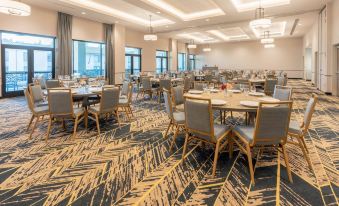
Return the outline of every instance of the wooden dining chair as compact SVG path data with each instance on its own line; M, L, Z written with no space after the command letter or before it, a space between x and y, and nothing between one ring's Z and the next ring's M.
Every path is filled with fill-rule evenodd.
M292 141L288 141L289 144L298 145L301 149L310 169L313 170L312 165L310 159L308 155L309 151L306 144L305 139L304 139L309 127L312 118L313 112L314 114L316 104L318 101L318 97L316 94L312 94L312 96L309 101L306 107L304 118L303 122L300 124L295 120L291 120L290 123L288 133L289 137L297 139L298 142Z
M25 97L27 104L28 107L32 114L29 123L27 127L27 131L29 131L30 127L34 120L35 118L36 120L30 133L29 138L30 139L31 139L38 122L40 121L40 118L43 119L43 117L48 115L49 114L49 110L48 105L42 106L35 106L33 100L32 96L29 92L29 89L25 89L24 92Z
M172 86L171 81L170 79L160 79L159 83L159 87L157 92L158 98L158 102L162 101L161 100L161 96L163 95L163 92L164 90L171 91Z
M292 94L292 88L290 87L285 86L275 85L274 93L273 94L273 98L278 99L281 101L287 101L291 100Z
M132 83L128 83L127 91L126 94L126 98L121 98L121 96L120 96L118 105L118 109L122 109L120 110L125 113L129 121L131 121L131 117L133 117L133 114L131 106L132 102L133 87Z
M251 180L253 184L255 183L254 176L254 171L252 161L252 152L253 148L259 148L259 150L267 148L273 148L283 153L288 175L289 181L293 182L289 164L288 157L285 146L287 141L288 129L289 125L292 106L292 101L282 101L278 103L269 103L259 102L259 106L257 110L257 114L255 126L235 126L232 130L232 139L230 143L230 157L232 156L233 150L233 142L235 142L241 151L247 155L248 159L249 169Z
M265 82L264 89L262 90L258 90L258 92L260 92L264 93L269 96L272 96L274 91L275 86L277 83L277 79L266 79Z
M145 76L141 78L142 86L140 86L137 94L136 98L137 100L140 93L144 99L144 95L147 94L149 95L152 100L152 97L154 91L156 91L152 89L152 86L150 77Z
M164 138L166 138L170 129L175 129L175 131L172 142L171 143L170 149L171 151L175 143L175 141L179 133L179 132L183 132L185 128L185 116L184 112L180 112L176 111L173 110L172 99L172 95L168 90L164 89L164 94L163 92L165 104L165 110L170 120L170 122L164 136Z
M184 92L188 92L191 88L191 78L189 77L185 77L184 80Z
M192 140L195 139L199 141L214 145L215 147L214 161L213 165L212 176L215 176L216 169L219 152L227 145L229 140L227 139L228 135L231 131L231 127L224 125L214 124L213 114L212 110L211 99L206 99L191 97L185 97L185 120L186 134L182 158L184 160L188 143Z
M72 96L71 89L56 88L52 89L48 89L48 95L49 115L50 117L49 122L48 129L46 137L46 141L48 140L50 133L51 128L54 121L62 120L63 128L65 128L65 120L69 119L74 121L73 140L76 136L77 128L79 123L83 120L85 120L85 126L87 130L87 118L85 118L85 112L84 108L80 107L81 108L74 108L73 105L73 100Z
M31 95L33 100L34 106L48 106L48 102L47 101L46 102L44 98L42 89L40 85L29 84L28 86L28 90Z
M56 88L60 87L60 81L55 79L48 79L50 80L46 80L46 87L47 89Z
M202 91L204 87L203 83L199 82L194 82L194 88L195 90L199 90Z
M88 110L88 117L96 122L97 129L99 136L100 134L100 124L99 120L100 116L106 116L113 114L117 119L118 124L120 128L119 110L118 112L119 99L120 91L118 87L106 87L106 86L102 88L100 103L101 104L94 106L90 106Z

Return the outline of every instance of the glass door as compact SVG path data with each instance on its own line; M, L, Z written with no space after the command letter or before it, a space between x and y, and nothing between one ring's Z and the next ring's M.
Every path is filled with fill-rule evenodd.
M47 50L33 50L33 64L34 78L41 78L41 77L45 79L52 79L53 73L53 64L54 66L53 57L53 51Z
M2 61L2 83L3 81L2 92L3 96L6 97L22 95L24 90L28 85L28 84L33 82L33 78L37 78L52 79L54 72L54 49L45 48L33 48L22 46L6 45L2 45L2 58L6 61Z
M127 56L126 54L125 59L125 76L128 80L129 77L132 73L132 56Z
M141 60L140 56L133 56L133 62L132 60L133 68L133 75L137 75L139 74L141 69L140 64L141 66Z
M2 59L5 61L2 61L2 74L3 90L2 92L3 96L13 96L20 95L25 87L27 87L30 78L29 69L29 49L13 48L7 48L3 47L2 52Z

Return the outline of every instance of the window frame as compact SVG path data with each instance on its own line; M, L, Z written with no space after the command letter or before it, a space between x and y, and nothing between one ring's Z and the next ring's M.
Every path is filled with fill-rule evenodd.
M131 57L132 60L131 65L131 73L130 71L129 75L134 75L134 63L133 59L135 59L132 57L139 57L140 61L139 62L140 69L139 73L143 72L142 71L142 48L137 47L125 46L125 51L127 47L128 48L137 49L140 51L139 54L134 54L126 53L126 50L125 53L125 59L127 55L128 56ZM126 61L125 63L125 68L124 73L125 71L125 76L127 75L126 70Z
M177 71L187 71L187 62L186 53L184 53L178 52L177 61ZM180 70L179 65L179 56L182 56L183 58L183 62L181 66L183 66L183 68L184 69Z
M191 71L192 71L196 69L195 67L196 65L196 54L189 54L189 61L193 60L194 64L194 66L190 64L192 63L189 64L190 68L187 68ZM190 57L193 56L193 58Z
M74 61L75 63L74 59L75 55L74 54L74 42L76 41L80 42L89 43L100 44L101 48L100 49L100 58L101 56L100 66L102 69L103 65L103 59L105 62L105 66L106 64L106 51L105 53L105 57L104 59L102 58L103 50L102 46L104 45L106 48L106 44L104 42L88 41L84 40L72 39L72 74L74 75L75 72L74 67ZM100 76L107 76L107 74L106 67L101 70L101 71L105 71L104 72L103 74L100 74ZM93 76L89 76L87 77L91 77ZM81 73L80 75L82 75Z
M159 57L161 60L161 64L160 73L158 74L162 74L164 72L163 68L164 69L162 66L163 65L162 63L163 59L166 59L166 72L170 71L169 70L168 66L169 68L168 55L168 51L164 50L162 50L156 49L156 62ZM165 52L166 54L166 56L157 56L157 52ZM157 74L157 69L159 68L156 68L156 72Z

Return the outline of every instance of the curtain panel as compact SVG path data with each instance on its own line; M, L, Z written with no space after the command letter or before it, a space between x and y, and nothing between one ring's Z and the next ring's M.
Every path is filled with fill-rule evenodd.
M108 78L109 84L115 84L115 73L114 62L114 58L113 49L114 51L113 44L113 29L114 29L112 24L103 24L104 26L104 39L106 47L105 48L105 62L106 77Z
M57 27L56 49L56 72L55 70L56 75L72 75L72 16L64 13L58 12Z

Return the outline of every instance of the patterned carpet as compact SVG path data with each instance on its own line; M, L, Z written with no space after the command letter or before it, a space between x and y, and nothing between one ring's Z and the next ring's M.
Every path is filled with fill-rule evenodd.
M288 145L288 151L294 183L289 183L283 158L276 153L270 151L264 152L260 159L254 160L255 176L255 185L251 185L246 155L236 152L230 160L227 152L220 153L216 178L210 177L214 152L208 148L203 148L193 143L189 147L187 159L183 165L181 159L183 138L179 138L174 150L170 152L169 147L173 132L168 139L162 138L169 121L161 105L153 101L138 101L133 103L134 117L131 123L124 123L119 129L113 119L102 123L102 134L97 136L94 122L90 122L90 130L86 132L81 124L76 141L70 138L72 131L72 122L67 122L66 132L59 126L55 126L48 142L43 141L47 127L47 123L40 124L34 135L32 140L28 140L26 128L30 115L23 97L0 100L0 205L131 205L135 204L144 205L305 205L338 205L339 187L339 145L338 136L339 98L325 95L317 91L307 82L296 80L289 82L294 88L293 118L301 121L306 103L313 91L319 94L319 101L306 139L314 172L310 171L300 149L294 146Z

